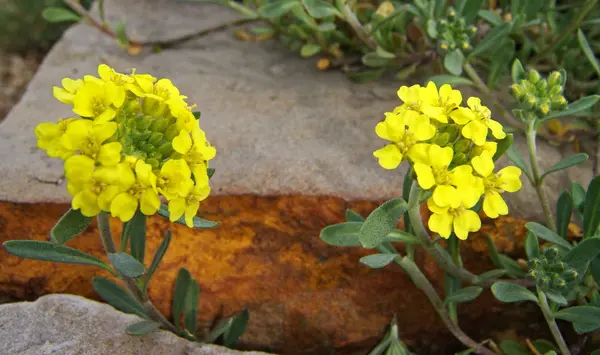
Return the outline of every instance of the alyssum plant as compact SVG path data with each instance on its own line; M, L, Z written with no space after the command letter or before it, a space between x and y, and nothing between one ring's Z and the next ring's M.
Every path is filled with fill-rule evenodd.
M144 265L146 232L146 217L158 214L191 228L214 228L219 224L196 216L201 201L207 198L210 192L209 180L214 172L207 164L216 154L199 125L200 112L194 112L178 89L166 77L160 80L148 74L122 74L102 63L98 68L98 78L88 74L82 79L63 78L61 87L54 87L54 96L60 101L71 106L76 117L61 119L56 123L44 122L35 127L38 146L51 157L63 160L68 193L72 196L72 206L51 230L51 241L19 240L8 241L3 244L7 252L24 258L95 266L120 279L125 288L104 277L94 277L93 287L103 299L122 311L140 316L145 320L127 327L128 334L142 335L162 327L192 341L218 342L233 348L247 326L248 311L220 321L205 337L197 332L197 318L200 287L185 268L180 269L175 285L171 320L160 313L148 297L148 286L171 241L171 231L167 231L148 268ZM87 228L93 217L97 218L100 236L109 263L64 245ZM117 247L111 232L108 213L124 222Z
M569 105L562 94L567 75L564 71L551 73L546 80L535 71L526 72L517 60L513 66L513 92L521 107L514 113L528 126L526 130L530 167L512 145L513 136L505 133L502 124L492 119L492 112L476 97L468 98L464 107L462 94L447 84L438 88L432 81L424 87L417 85L399 88L398 95L403 103L392 111L385 113L385 120L375 126L375 133L389 143L373 153L383 169L395 169L402 164L409 164L409 170L404 179L403 196L389 200L373 211L366 219L351 210L347 211L346 222L326 227L321 231L321 239L332 246L360 246L378 251L359 260L370 268L381 268L393 263L400 266L429 300L443 322L454 336L468 348L463 354L571 354L555 319L572 322L576 332L583 333L600 328L600 230L600 177L595 177L586 191L574 182L572 192L563 192L558 200L554 217L542 186L547 175L587 160L586 154L576 154L561 161L545 172L540 171L536 148L536 132L544 120L585 110L598 101L597 95L583 99L582 103ZM489 242L491 258L497 268L477 276L462 266L459 242L481 228L480 208L489 219L509 213L503 194L517 192L522 186L521 179L523 175L535 186L547 219L547 225L531 222L526 224L528 232L525 245L529 263L525 269L508 256L498 253L490 237ZM532 350L513 342L503 342L499 347L492 341L477 342L462 331L458 324L457 303L473 301L485 288L490 288L497 299L503 302L530 301L539 306L554 338L554 343L542 340L534 341ZM422 247L446 273L446 288L444 297L440 296L414 260L415 247ZM400 341L398 326L393 323L389 333L370 354L409 354L406 346ZM577 245L567 241L566 234L574 210L576 219L583 222L583 239ZM496 162L505 152L516 165L496 170ZM424 201L431 213L425 229L420 211ZM405 244L405 253L398 251L396 242ZM398 229L397 224L402 217L404 229ZM540 246L539 238L547 242Z

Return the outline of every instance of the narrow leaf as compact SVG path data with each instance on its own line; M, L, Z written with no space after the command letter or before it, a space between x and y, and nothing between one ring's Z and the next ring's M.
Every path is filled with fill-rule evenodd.
M84 231L89 225L92 219L93 218L82 215L80 210L69 209L60 219L51 231L51 237L53 241L59 244L64 244Z
M401 230L396 229L387 235L384 241L387 242L399 242L411 245L416 245L420 244L420 243L419 239L415 236L411 234L405 232Z
M542 180L546 175L550 174L550 173L566 169L572 166L580 164L584 162L588 159L588 155L584 153L578 153L563 159L554 165L548 170L541 175Z
M563 260L570 266L576 269L579 275L583 276L587 270L589 263L600 254L600 238L593 238L591 237L582 241L573 248L565 255Z
M362 226L363 222L345 222L337 224L330 225L322 229L320 235L320 239L329 245L345 247L360 246L359 233Z
M397 199L392 199L384 203L373 211L368 217L361 227L359 234L359 239L362 245L366 248L373 248L384 240L387 235L394 230L399 219L409 207L404 200L396 198Z
M523 66L519 60L515 59L512 65L511 70L511 76L514 83L519 83L521 79L525 78L525 71Z
M445 84L448 84L452 86L457 86L461 85L474 86L474 83L470 80L466 78L461 77L452 75L439 75L431 77L426 81L431 81L435 83L438 88Z
M556 226L557 233L562 237L566 239L568 228L571 218L573 206L573 200L570 193L567 191L563 191L559 197L557 201Z
M264 17L269 18L275 18L280 17L284 15L288 12L295 6L300 3L297 1L273 1L269 2L266 2L261 6L258 9L259 14Z
M331 16L335 16L342 17L341 13L330 3L326 1L322 0L303 0L303 3L306 9L311 16L318 19Z
M540 253L539 252L539 242L535 234L531 232L528 232L525 241L525 249L528 260L531 260L538 257Z
M347 222L363 222L366 220L360 214L350 209L346 209L345 216Z
M586 194L584 205L584 224L584 233L583 237L588 238L594 235L598 229L600 222L600 176L595 176L591 181L588 187Z
M444 67L452 74L458 76L462 74L464 61L464 57L461 51L458 49L448 53L444 58Z
M143 320L143 321L132 324L128 326L125 330L127 334L134 336L142 336L151 333L156 330L160 328L161 324L151 320Z
M139 209L134 216L130 221L130 241L131 255L141 263L145 262L144 261L145 251L146 229L146 217Z
M508 158L529 177L531 176L523 158L519 152L518 152L514 146L510 146L506 152Z
M207 168L207 174L210 180L211 177L212 179L213 174L214 176L215 170L214 168Z
M175 326L181 329L181 316L191 280L191 276L188 270L184 268L180 268L175 285L172 308L172 314Z
M467 0L464 7L462 12L462 16L467 24L473 23L473 22L477 16L479 11L482 7L483 4L485 0Z
M495 269L483 273L477 276L476 281L476 282L480 282L499 278L503 276L507 273L505 269Z
M102 299L114 307L123 312L128 313L135 314L143 318L148 318L141 304L137 300L121 287L115 283L103 277L94 277L92 282L94 290L100 295Z
M113 272L109 265L94 256L87 254L76 249L61 245L57 245L49 242L30 240L11 240L3 243L4 247L8 253L18 256L22 258L63 263L72 264L79 264L95 266L111 272Z
M196 280L191 277L184 304L183 310L185 321L185 328L191 333L195 335L197 323L198 311L199 298L200 290L199 285Z
M545 118L544 121L551 119L556 118L573 115L580 112L587 110L592 107L597 103L600 98L600 95L591 95L580 99L568 105L567 109L557 112L552 113Z
M143 264L142 264L132 256L126 253L120 252L116 253L108 253L108 257L111 262L117 271L123 275L130 278L136 278L144 274L146 270Z
M574 323L582 323L593 329L600 327L600 308L591 306L575 306L566 308L559 311L554 314L555 318L567 321Z
M483 287L473 286L462 288L446 297L444 301L446 304L450 302L460 303L469 302L475 299L480 295L483 290Z
M595 56L592 49L589 44L583 32L580 27L577 35L579 43L586 57L598 75L599 77L600 75L600 65L597 58Z
M217 227L221 223L207 220L195 216L193 219L193 228L208 229ZM158 214L163 217L169 219L170 214L168 210L168 206L162 203L157 213ZM175 223L186 225L185 218L184 216L180 217Z
M223 345L228 348L232 349L236 347L240 337L241 337L247 328L249 320L249 314L248 310L244 310L232 318L229 326L226 330L223 337Z
M514 138L513 134L507 134L506 137L501 140L498 141L497 146L496 152L493 157L493 160L496 161L506 153L508 149L512 146Z
M574 247L567 241L546 227L538 223L534 222L529 222L525 224L526 229L527 229L533 233L539 238L543 239L552 243L556 245L570 250Z
M360 262L372 268L382 268L386 266L392 262L395 258L399 256L398 254L373 254L371 255L365 256L360 259Z
M558 293L547 291L545 293L548 298L549 299L556 303L560 305L566 306L568 303L567 299L562 295Z
M147 288L152 277L157 268L165 254L167 250L171 240L171 230L169 229L166 234L156 251L149 269L148 270L147 275L144 281L143 292L146 293Z
M54 7L48 7L43 10L42 15L45 20L52 23L65 22L76 22L80 20L80 16L79 16L74 12L64 8Z
M315 55L320 52L323 48L319 45L310 43L306 43L308 44L303 45L300 52L301 56L306 58Z
M482 54L495 47L505 39L511 29L511 23L504 23L500 25L495 27L491 30L488 33L477 45L469 55L468 58L476 57Z
M495 26L501 25L504 22L502 18L497 12L485 9L483 9L478 12L478 16L480 17L489 23Z
M508 303L524 301L530 301L537 302L537 297L533 293L523 286L512 283L500 281L493 284L491 288L493 294L496 298L502 302Z

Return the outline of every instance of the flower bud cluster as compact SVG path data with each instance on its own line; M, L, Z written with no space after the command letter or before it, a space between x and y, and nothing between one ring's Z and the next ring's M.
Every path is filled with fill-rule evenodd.
M475 26L466 24L465 19L459 16L453 8L450 8L445 19L441 19L437 22L438 44L442 52L448 52L457 49L459 49L464 52L472 51L471 41L477 32L477 28Z
M558 248L554 246L549 248L540 256L529 261L529 268L528 277L535 281L536 285L545 291L557 292L562 294L568 291L569 287L579 276L577 271L562 260Z
M557 112L566 109L567 105L567 101L563 95L565 78L561 72L557 71L552 72L547 78L542 78L540 74L535 70L531 69L516 83L511 86L511 90L513 95L520 104L528 111L535 112L538 117L544 117L549 115L551 111Z

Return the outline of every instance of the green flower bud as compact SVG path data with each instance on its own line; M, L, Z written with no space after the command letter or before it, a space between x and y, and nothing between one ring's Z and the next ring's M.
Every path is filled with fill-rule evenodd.
M466 153L469 149L471 146L471 141L468 139L462 138L464 139L460 139L457 143L454 144L454 152L457 153Z
M466 42L462 42L461 47L461 49L467 51L471 49L471 47L469 43L469 42L464 41Z
M153 170L155 170L159 168L159 161L155 159L149 158L150 159L145 159L145 162L151 165Z
M538 106L538 110L541 116L545 116L549 114L550 110L550 105L549 105L546 103L545 103Z
M152 121L151 117L143 116L138 116L135 120L135 125L136 129L140 131L144 131L148 129L151 125Z
M151 159L162 160L162 154L159 152L155 150L154 150L148 154L148 158Z
M139 147L140 149L148 154L152 153L155 149L155 147L151 144L147 142L145 142L139 145Z
M561 73L557 71L553 71L548 77L548 83L550 87L561 87L562 89L562 85L560 85L561 79Z
M545 275L543 277L537 280L536 284L543 289L547 289L550 287L551 283L551 279Z
M574 269L571 268L566 270L560 275L568 282L576 280L578 277L579 276L577 271Z
M163 157L169 157L173 154L174 150L173 150L171 142L170 141L161 145L156 151L160 153Z
M470 35L471 39L477 32L477 27L472 25L473 26L469 26L468 31Z
M554 111L561 111L567 108L567 102L564 96L559 96L557 97L552 99L551 104L551 109Z
M553 246L544 251L544 254L543 254L546 259L551 262L551 261L555 260L558 255L559 255L559 251L557 247Z
M540 81L541 77L539 73L535 70L531 69L530 71L529 69L529 74L528 78L529 82L533 84L537 84Z
M548 84L546 80L545 79L541 79L536 83L536 87L537 89L540 93L547 94L548 90Z
M552 98L561 95L563 91L563 87L561 86L551 86L550 91L549 89L548 96L550 96Z
M514 85L511 85L511 90L512 94L517 100L521 100L526 94L526 92L524 88L520 85L516 84L512 84Z
M158 132L153 132L148 139L148 143L149 143L155 146L159 144L161 141L163 137L163 134Z
M438 134L437 137L434 138L433 143L443 147L444 146L446 146L449 142L449 134L447 133L440 133L442 134Z
M566 282L562 279L556 279L552 281L550 287L555 290L562 291L564 291L567 287L567 286Z
M533 269L529 271L527 275L530 279L537 280L543 277L544 275L544 273L538 270Z
M177 125L170 125L166 130L164 134L164 138L167 140L171 141L174 138L180 133L176 126Z
M150 130L157 132L163 133L167 128L170 124L170 120L166 118L160 118L153 121L150 126Z
M446 133L447 133L449 137L449 141L452 142L454 142L458 136L460 132L461 128L458 125L454 124L450 124L446 127L445 132Z
M153 132L148 130L140 133L139 138L142 141L148 141L151 136L152 136Z
M538 258L531 259L528 263L530 269L538 269L542 267L542 263L541 262Z
M452 19L456 16L456 13L454 9L452 8L451 7L448 11L447 16Z
M459 18L457 22L458 22L458 25L462 28L464 28L465 24L465 20L463 18Z
M450 43L449 47L452 51L453 50L456 48L456 44L454 43Z
M538 104L538 99L533 95L528 93L524 99L523 105L524 105L526 109L531 110L536 108Z
M454 158L453 156L452 163L455 165L462 165L468 162L467 156L463 153L455 153Z

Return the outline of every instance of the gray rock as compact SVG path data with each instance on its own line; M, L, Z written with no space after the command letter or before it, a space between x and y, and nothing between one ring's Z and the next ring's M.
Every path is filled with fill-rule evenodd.
M156 76L170 78L202 112L201 125L218 151L213 165L217 170L213 183L213 193L219 195L243 194L270 195L298 194L335 196L350 200L378 200L399 196L406 167L391 172L379 167L371 153L385 143L374 134L374 128L385 112L400 104L395 92L401 83L386 82L364 85L351 84L340 72L321 72L315 68L315 60L303 60L274 41L257 44L237 41L227 32L215 32L160 53L145 52L136 58L125 55L114 43L94 29L80 23L70 29L48 55L21 101L0 126L0 171L4 172L0 184L0 199L16 202L65 202L69 200L64 184L55 184L62 174L62 162L47 157L35 148L34 128L38 123L72 115L68 107L53 99L50 88L64 77L79 77L95 71L98 64L106 63L122 72L134 67L140 72L149 72ZM239 17L230 10L203 4L179 4L165 0L145 1L143 5L113 0L105 2L109 19L125 19L129 24L128 31L144 41L163 40L189 34ZM525 187L522 192L508 195L508 201L517 217L540 218L541 212L531 187ZM556 149L540 142L540 156L544 166L550 166L564 155ZM564 173L547 179L552 201L561 187L568 186ZM522 141L517 144L524 153Z
M267 355L262 352L243 352L213 345L203 345L186 340L166 331L157 331L140 337L126 335L125 327L142 320L137 316L121 313L108 305L72 295L56 294L41 297L34 302L11 303L0 305L0 355L91 355L102 354L125 355L155 355L162 354L179 355Z

